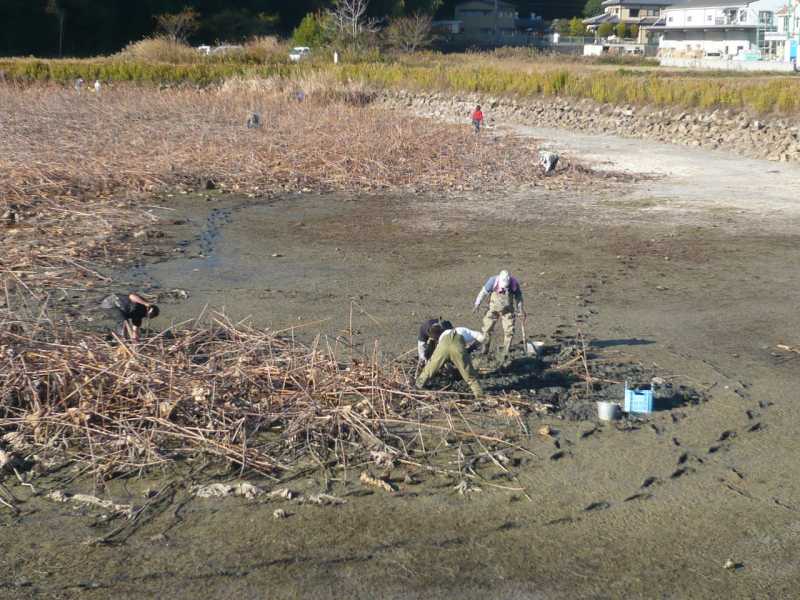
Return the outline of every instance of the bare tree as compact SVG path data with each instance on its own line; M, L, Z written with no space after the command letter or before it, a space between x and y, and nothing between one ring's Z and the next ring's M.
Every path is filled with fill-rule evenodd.
M386 31L386 38L390 46L408 52L413 52L418 49L430 46L434 40L432 32L432 16L416 13L410 16L393 19Z
M186 7L178 13L167 13L158 15L155 17L158 29L173 41L178 42L185 42L187 38L199 28L199 14L194 8Z
M367 17L366 13L370 0L335 0L333 8L328 11L329 23L334 30L335 37L348 44L358 47L366 36L377 32L377 21Z

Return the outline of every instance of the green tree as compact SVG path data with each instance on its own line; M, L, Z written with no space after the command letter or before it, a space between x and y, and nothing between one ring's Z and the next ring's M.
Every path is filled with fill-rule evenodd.
M635 24L632 24L629 29L629 34L632 39L638 39L640 30L639 25Z
M586 31L585 26L579 17L573 17L569 22L569 34L574 37L579 37L584 35Z
M621 39L624 39L626 36L626 24L623 22L621 22L616 25L615 30L616 36Z
M570 24L568 20L564 19L559 19L553 22L553 27L556 31L562 35L569 35L570 31Z
M597 29L597 33L600 38L605 38L609 37L612 33L614 29L613 25L609 23L602 23Z
M585 5L583 9L583 15L586 17L592 17L603 13L602 4L603 0L588 0Z
M326 33L329 28L325 25L324 21L327 17L318 13L308 13L294 30L292 36L292 43L296 46L318 47L326 45L330 41Z

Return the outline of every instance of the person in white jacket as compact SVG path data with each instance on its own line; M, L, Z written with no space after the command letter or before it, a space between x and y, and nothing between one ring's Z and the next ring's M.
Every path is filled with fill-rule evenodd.
M469 349L473 346L484 342L484 337L482 333L463 327L457 327L442 332L439 336L433 354L416 380L417 387L423 387L448 361L453 364L469 387L476 398L480 398L483 393L477 377L477 372L472 364Z

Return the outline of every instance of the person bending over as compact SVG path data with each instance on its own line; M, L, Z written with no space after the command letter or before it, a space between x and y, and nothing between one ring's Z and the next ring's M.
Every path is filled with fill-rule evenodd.
M127 294L111 294L102 301L101 306L116 324L113 331L122 339L129 339L137 342L140 338L140 330L142 322L145 318L151 319L157 317L160 311L156 305L145 300L136 293L132 292Z
M477 373L472 363L469 351L471 346L482 343L484 339L483 334L464 327L456 327L442 332L438 337L436 347L430 359L423 370L417 378L416 383L417 387L421 388L448 362L453 364L469 387L476 398L480 398L483 392L477 378Z
M439 317L438 319L429 319L422 324L419 331L418 340L418 358L420 367L424 366L427 361L431 358L436 347L439 337L443 331L454 328L452 323Z

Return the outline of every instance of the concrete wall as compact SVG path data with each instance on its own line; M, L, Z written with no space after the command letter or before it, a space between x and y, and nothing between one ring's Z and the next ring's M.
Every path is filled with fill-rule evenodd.
M533 126L554 127L654 140L705 148L725 150L740 155L779 161L800 162L800 126L795 118L768 117L762 118L731 110L689 111L679 108L667 109L637 106L616 106L596 103L588 99L546 98L515 99L476 94L451 94L385 90L374 101L386 107L408 111L442 120L457 122L469 126L468 116L476 104L482 104L487 125L516 123Z
M688 52L698 52L702 54L712 53L719 53L724 56L735 56L740 52L745 52L755 49L755 30L732 30L728 31L714 30L694 30L688 29L681 31L667 31L663 33L659 45L662 50L668 50Z
M665 57L660 59L661 66L668 67L672 67L685 68L697 70L719 70L751 72L793 72L794 68L792 64L784 62L774 61L747 61L706 58L702 59L674 58Z

